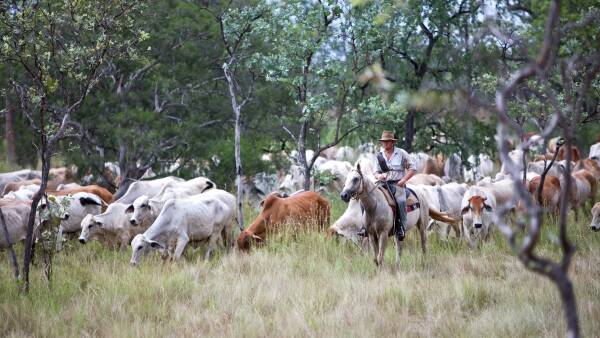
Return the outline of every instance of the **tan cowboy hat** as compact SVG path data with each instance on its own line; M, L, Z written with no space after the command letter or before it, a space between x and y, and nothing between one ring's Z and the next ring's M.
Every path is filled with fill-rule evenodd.
M396 137L395 139L394 137L394 133L391 131L383 131L382 134L381 139L380 137L379 141L397 141Z

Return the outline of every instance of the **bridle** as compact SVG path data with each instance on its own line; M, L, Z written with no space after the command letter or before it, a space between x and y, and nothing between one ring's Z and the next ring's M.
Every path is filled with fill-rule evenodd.
M364 194L364 178L361 172L355 169L353 169L351 170L357 172L360 178L360 185L359 189L356 190L356 192L351 194L351 199L356 200L358 200L360 196ZM367 192L367 196L368 195L377 188L377 185L374 185L374 186L371 190Z

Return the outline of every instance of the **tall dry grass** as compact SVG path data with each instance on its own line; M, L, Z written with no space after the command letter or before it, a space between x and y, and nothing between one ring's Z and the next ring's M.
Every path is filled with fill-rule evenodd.
M0 336L92 336L115 337L148 336L310 336L359 337L376 336L505 337L560 336L564 334L564 320L557 291L550 282L524 269L510 251L498 233L477 251L457 241L441 242L430 236L429 254L422 256L414 233L409 233L399 272L394 270L394 247L388 248L385 267L379 271L373 264L371 252L363 252L352 244L335 241L316 233L291 234L287 232L268 239L268 244L247 254L225 254L222 249L209 263L202 259L204 248L187 251L186 258L179 262L165 263L156 255L145 256L139 269L128 266L130 252L111 251L97 243L82 246L74 242L55 258L53 286L48 289L39 266L33 269L31 294L19 296L14 285L6 252L0 253ZM587 336L599 336L600 329L600 235L589 232L587 219L577 223L572 222L568 232L578 248L571 271L576 290L583 333ZM551 242L556 225L545 227L539 251L542 255L557 257L559 249ZM344 206L335 201L333 212L335 218L343 211Z

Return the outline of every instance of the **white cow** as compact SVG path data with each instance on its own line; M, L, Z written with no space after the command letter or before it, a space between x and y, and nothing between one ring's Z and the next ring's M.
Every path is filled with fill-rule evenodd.
M12 191L5 195L4 198L8 198L15 199L23 201L30 201L38 190L39 190L39 185L32 184L30 185L22 186L16 191Z
M496 206L511 209L515 209L518 203L518 197L516 193L516 189L513 181L509 178L494 181L488 180L482 180L476 184L477 186L484 187L488 188L490 192L494 195L495 199Z
M290 193L297 191L303 188L304 178L303 169L299 166L294 164L290 166L289 173L285 175L281 183L277 189L285 192Z
M84 217L88 214L96 215L101 213L103 202L101 198L93 194L85 192L79 192L72 195L56 196L53 198L48 197L48 202L52 204L53 209L59 211L56 213L51 213L52 217L60 219L60 223L57 235L56 250L59 251L62 249L63 234L66 233L71 234L81 230L81 223ZM48 207L44 199L39 206L40 210ZM63 209L62 207L68 205Z
M0 206L4 215L5 222L8 233L8 237L11 245L26 239L26 235L28 218L31 206L30 203L13 199L4 199L0 199ZM4 230L2 226L0 226L0 250L8 247Z
M329 236L339 235L350 240L360 247L364 249L367 247L368 241L367 237L362 237L358 236L358 233L362 227L362 214L359 201L355 199L351 199L347 208L337 221L329 228L327 232Z
M150 224L143 224L140 226L134 226L130 223L130 219L129 215L126 211L129 205L115 202L110 204L105 212L97 215L88 214L81 222L81 233L79 237L79 242L85 244L89 241L94 239L98 240L104 244L114 247L119 246L120 250L125 249L129 244L135 235L142 233L147 229Z
M429 157L430 156L425 153L421 152L417 153L412 153L409 155L413 161L414 165L415 165L415 169L417 173L421 173Z
M463 175L464 181L469 182L475 182L486 176L490 176L493 172L494 168L494 164L488 155L483 154L479 154L477 158L473 155L470 155L467 160L471 167L471 169L463 168Z
M14 182L18 182L37 178L41 178L41 174L39 171L35 171L30 169L25 169L17 171L5 173L0 173L0 192L4 191L4 188L7 183Z
M183 182L184 180L180 178L172 176L154 180L142 181L138 181L131 183L126 192L122 197L115 201L120 203L129 204L133 202L138 196L144 195L152 197L158 194L162 189L166 185L173 182Z
M595 160L599 165L600 163L600 143L596 143L591 146L590 149L588 158Z
M448 216L454 219L461 219L461 201L467 189L467 184L452 182L439 186L420 185L417 189L421 190L427 199L430 206L440 211L448 214ZM449 234L451 226L454 231L457 238L460 237L460 228L456 225L434 220L432 218L428 227L430 231L435 229L440 239L446 240Z
M130 263L135 266L139 263L140 256L150 247L164 251L170 251L172 244L176 243L173 256L174 260L180 258L187 244L191 240L196 241L208 239L208 248L204 259L209 258L224 230L232 227L236 210L210 194L216 190L182 199L172 199L166 202L165 206L156 220L145 232L134 237L132 241L132 255Z
M523 151L519 149L514 149L514 150L509 151L508 156L512 161L519 171L522 172L523 170L523 158L522 160L523 155ZM505 163L502 163L500 170L500 171L496 177L499 178L509 174L508 170Z
M374 173L376 169L377 158L375 154L367 152L359 155L357 160L354 165L355 167L360 164L361 172L367 177L373 181L375 181L374 177Z
M326 174L333 175L333 179L327 186L331 191L335 191L340 192L342 189L347 175L352 169L351 163L344 161L333 160L329 160L324 162L314 169L321 174Z
M183 198L203 193L204 192L216 188L215 183L204 177L199 177L183 182L172 182L164 186L162 190L158 194L153 197L143 195L139 197L128 207L127 212L132 213L130 220L131 224L135 226L145 223L152 223L158 216L167 200L174 199Z
M600 231L600 202L597 202L593 207L591 211L592 215L591 230L596 231L594 232Z
M464 194L461 204L461 211L463 222L463 235L468 244L472 247L476 246L478 238L486 241L489 237L490 231L493 224L493 213L496 207L496 201L494 196L488 187L472 186Z

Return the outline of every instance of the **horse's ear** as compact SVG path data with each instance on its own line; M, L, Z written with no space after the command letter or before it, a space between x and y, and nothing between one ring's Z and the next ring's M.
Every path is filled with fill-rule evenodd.
M361 172L360 163L357 163L357 167L356 168L359 173Z

